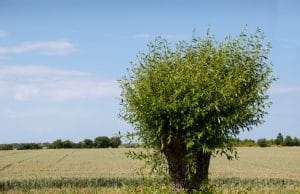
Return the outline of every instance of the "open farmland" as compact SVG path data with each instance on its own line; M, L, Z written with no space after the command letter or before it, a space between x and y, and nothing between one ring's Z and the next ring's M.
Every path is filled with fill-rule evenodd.
M121 148L116 149L90 149L36 150L16 151L0 151L0 183L18 181L16 188L23 188L21 183L28 180L41 181L64 179L65 186L72 185L72 179L76 180L81 187L97 186L95 188L84 188L84 192L113 192L129 191L118 187L118 181L132 180L137 180L141 178L136 174L136 170L143 164L139 161L128 159L124 153L129 149ZM219 191L232 193L232 184L237 187L243 190L245 186L250 187L254 186L250 184L257 184L262 192L267 188L266 192L274 191L275 193L287 185L287 189L291 189L291 193L300 192L299 188L300 176L300 147L278 147L262 148L255 147L251 148L238 148L239 160L228 161L223 157L213 157L210 168L210 177L216 185L221 185ZM43 185L41 189L46 189L55 190L55 184L50 184L38 183ZM106 185L105 180L114 186L119 188L100 188ZM94 185L100 177L105 181L99 185ZM26 183L28 185L35 185L31 183ZM80 181L84 181L84 186ZM51 188L43 188L48 186Z

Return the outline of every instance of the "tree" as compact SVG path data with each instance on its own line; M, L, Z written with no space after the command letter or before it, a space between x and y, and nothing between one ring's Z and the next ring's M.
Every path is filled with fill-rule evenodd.
M49 145L48 148L51 149L58 149L63 148L63 143L61 139L57 139L59 140L56 140Z
M22 150L37 149L42 149L42 146L40 144L36 143L21 143L17 148L17 150Z
M95 147L100 148L108 148L110 145L110 139L106 136L98 136L100 137L96 137L94 141Z
M73 142L69 140L66 140L62 142L63 146L63 148L75 148L76 146L77 145Z
M257 145L261 147L268 147L269 145L268 146L268 141L264 138L262 139L258 139L257 141Z
M250 139L245 139L241 141L240 141L238 145L241 146L247 146L251 147L256 145L254 140Z
M0 144L0 150L13 150L13 145L9 144Z
M296 137L294 137L293 142L294 146L300 146L300 139L299 139Z
M121 145L121 141L120 137L111 137L110 140L110 146L113 148L117 148Z
M282 134L280 133L279 132L275 140L275 144L278 145L282 145L284 140L284 138Z
M120 116L135 127L132 134L137 136L140 143L146 148L146 152L139 153L129 152L129 156L153 161L153 169L167 165L169 174L173 182L174 189L179 190L183 188L189 190L197 189L208 181L208 172L211 154L220 154L225 155L230 159L237 155L231 140L236 138L240 131L251 130L253 126L261 124L266 113L265 108L270 106L266 92L270 85L275 79L272 75L272 67L268 57L270 46L264 42L264 34L259 29L251 35L242 32L236 39L228 37L221 43L208 34L205 38L192 37L191 42L181 41L174 46L170 45L166 40L159 38L149 44L149 51L139 55L138 60L120 81L122 91L120 101L122 107Z
M92 140L88 139L84 139L83 144L83 148L93 148L94 146L94 144Z
M291 136L286 136L283 143L285 146L294 146L294 142Z

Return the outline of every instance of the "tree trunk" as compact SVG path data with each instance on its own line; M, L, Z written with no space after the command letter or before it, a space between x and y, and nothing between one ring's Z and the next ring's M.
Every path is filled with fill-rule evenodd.
M186 174L186 165L185 158L186 152L185 148L183 144L180 140L174 140L166 146L164 150L164 154L166 157L168 165L169 173L173 183L173 187L174 191L178 192L182 190L182 189L186 189L188 185L185 178Z
M193 174L191 179L189 183L189 187L188 190L197 189L199 189L200 186L208 183L208 174L209 166L211 155L211 153L198 153L196 157L196 170L195 174Z
M195 156L194 160L196 161L196 172L191 174L190 175L191 179L187 179L187 162L185 157L187 153L186 148L183 142L178 139L174 140L166 146L164 150L164 154L166 157L168 163L169 173L173 183L173 188L175 192L180 191L184 189L191 193L193 189L199 189L200 186L208 182L208 172L211 155L210 153L199 153Z

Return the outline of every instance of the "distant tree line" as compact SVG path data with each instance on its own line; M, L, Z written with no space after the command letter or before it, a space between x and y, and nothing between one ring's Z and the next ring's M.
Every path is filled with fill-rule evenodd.
M106 148L110 147L114 148L118 148L122 143L120 137L115 136L110 138L106 136L99 136L93 140L89 139L85 139L77 143L73 142L69 140L64 140L58 139L51 143L22 143L4 144L0 144L0 150L11 150L15 149L19 150L38 149L46 148L51 149L57 149L80 148ZM239 139L235 139L234 142L238 147L251 147L257 146L261 147L278 146L300 146L300 138L288 136L284 137L280 132L275 139L271 139L261 138L257 140L249 139L245 139L241 140ZM123 147L139 147L139 144L124 144Z
M13 150L14 149L12 144L1 144L0 146L0 150Z
M0 150L11 150L15 149L20 150L37 149L42 149L44 147L43 144L39 143L14 143L12 144L0 144Z
M15 149L19 150L38 149L46 148L51 149L57 149L78 148L106 148L110 147L114 148L118 148L121 144L122 143L120 137L115 136L110 138L106 136L99 136L94 139L94 141L90 139L84 139L84 140L77 143L73 142L69 140L64 140L58 139L51 143L22 143L4 144L0 144L0 150L11 150Z
M51 149L60 149L65 148L63 149L72 148L109 148L107 147L117 148L121 145L121 141L120 137L113 137L109 138L106 136L99 136L94 139L94 141L90 139L84 139L84 140L77 143L75 143L69 140L65 140L63 141L60 139L56 140L52 143L48 145L48 148Z
M300 138L294 137L293 139L291 136L287 136L285 137L280 133L279 132L277 136L275 139L271 139L261 138L256 141L251 139L238 140L240 139L235 140L236 145L239 146L257 146L261 147L278 146L300 146Z

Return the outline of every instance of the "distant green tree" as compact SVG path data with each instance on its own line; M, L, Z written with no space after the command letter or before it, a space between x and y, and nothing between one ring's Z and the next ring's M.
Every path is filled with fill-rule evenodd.
M42 144L41 142L42 147L48 148L47 147L51 144L47 142L43 142Z
M268 140L267 141L269 146L271 146L275 145L275 140L274 139L270 139Z
M283 145L288 146L294 146L294 142L291 136L286 136L284 140Z
M22 150L37 149L42 149L42 148L41 144L35 143L22 143L18 145L17 150Z
M81 142L75 143L74 142L73 148L85 148L83 146L83 142L79 141Z
M77 145L73 142L69 140L66 140L62 142L62 148L75 148L76 146Z
M243 32L236 38L227 37L222 43L208 34L205 38L192 37L191 42L181 41L174 46L160 38L149 44L149 51L139 55L138 60L120 81L122 90L121 97L121 117L134 126L134 133L138 138L139 142L146 148L146 152L138 153L133 151L127 154L134 158L145 159L149 165L152 160L153 170L164 168L166 164L175 190L185 189L190 190L197 189L208 181L208 170L212 154L224 154L230 159L236 155L233 141L241 131L251 130L253 126L261 124L266 113L265 108L269 106L267 90L275 79L272 75L272 66L268 58L270 46L265 42L263 33L258 29L255 34L249 35Z
M58 149L63 148L63 143L61 139L57 139L59 140L56 140L50 144L49 144L48 148L51 149Z
M240 144L242 146L250 146L248 147L255 146L256 145L254 140L250 139L245 139L241 141Z
M93 148L94 146L94 142L90 139L84 139L83 142L83 148Z
M280 133L279 132L275 140L275 144L278 145L283 145L284 139L283 135Z
M0 146L0 150L13 150L13 145L9 144L1 144Z
M110 145L110 139L106 136L98 136L100 137L96 137L94 141L95 147L100 148L108 148Z
M111 137L110 140L110 146L113 148L117 148L121 145L121 141L120 137Z
M300 146L300 138L299 140L296 136L293 140L294 147L295 146Z
M268 143L267 139L263 138L262 139L258 139L257 141L257 145L261 147L268 147L269 146Z

